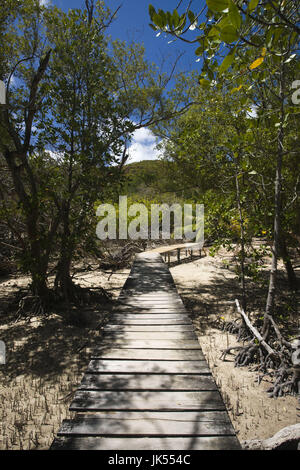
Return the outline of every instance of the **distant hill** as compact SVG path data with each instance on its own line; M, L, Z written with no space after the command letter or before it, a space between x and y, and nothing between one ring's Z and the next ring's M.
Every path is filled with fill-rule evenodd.
M172 162L168 162L161 160L143 160L145 161L131 163L127 164L124 169L125 171L125 188L128 195L139 198L156 199L164 199L168 200L174 197L176 189L176 184L173 177L174 171L174 165Z

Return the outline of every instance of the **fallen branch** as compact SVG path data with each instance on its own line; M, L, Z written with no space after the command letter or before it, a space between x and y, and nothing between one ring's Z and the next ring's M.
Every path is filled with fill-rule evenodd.
M258 341L266 350L267 351L269 356L272 355L277 355L277 354L265 341L261 335L258 331L251 323L249 319L242 308L241 308L237 299L235 299L235 304L236 302L237 309L241 316L242 316L243 320L253 335Z

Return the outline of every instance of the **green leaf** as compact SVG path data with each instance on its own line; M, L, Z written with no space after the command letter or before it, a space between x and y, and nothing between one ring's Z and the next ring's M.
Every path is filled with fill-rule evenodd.
M189 9L188 13L188 17L191 24L195 24L194 23L196 20L195 14L191 11Z
M234 47L234 51L229 54L225 57L223 61L219 67L219 73L222 73L228 69L231 65L234 59L235 55L235 49Z
M229 25L222 28L220 36L221 40L229 44L235 41L239 38L239 35L235 27L230 25Z
M160 15L156 13L154 13L152 19L152 20L158 27L162 29L165 25L164 21L161 15Z
M229 13L228 15L231 22L233 26L234 26L238 29L240 28L242 23L242 19L238 9L234 2L231 0L230 2L229 9Z
M153 16L156 12L155 7L154 9L153 5L150 4L149 7L149 13L151 20L153 17Z
M207 3L208 8L214 12L222 12L228 8L229 4L229 0L206 0L206 5Z
M173 29L172 15L171 14L168 10L166 13L166 15L168 24L170 29Z
M205 79L200 79L199 81L200 85L206 88L209 87L211 82L209 80Z
M166 26L167 22L167 17L165 12L161 9L158 10L158 15L159 15L163 24L163 26Z
M177 28L179 24L180 20L180 17L176 9L173 12L172 17L172 21L175 29L176 28Z
M208 34L207 33L207 37L218 37L220 36L220 32L219 29L217 29L214 25L210 30Z
M250 0L247 10L247 11L252 12L257 6L259 2L259 0Z

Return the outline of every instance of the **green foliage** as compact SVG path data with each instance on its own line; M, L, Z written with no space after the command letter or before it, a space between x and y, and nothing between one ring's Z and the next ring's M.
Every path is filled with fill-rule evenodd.
M112 43L105 31L114 17L102 1L95 2L93 10L71 9L65 12L49 3L45 6L36 0L19 0L15 2L8 0L0 8L0 30L2 49L0 53L0 73L7 86L7 107L1 107L0 122L0 151L11 179L12 193L8 204L4 202L9 193L6 186L0 186L0 210L9 225L13 220L13 211L17 205L21 228L21 256L24 269L29 270L37 286L43 282L45 290L50 256L59 257L58 268L71 285L70 270L72 259L80 253L84 255L95 248L96 237L95 232L96 221L94 205L97 198L114 199L120 191L123 179L123 167L127 157L127 149L134 130L154 123L165 112L169 113L169 107L163 95L168 78L159 72L157 65L146 62L143 45L117 41ZM64 285L60 284L61 291L65 293Z
M224 73L231 65L235 72L244 73L251 66L251 62L245 62L242 58L246 49L266 49L267 53L275 57L289 54L291 50L297 51L298 36L300 32L299 26L299 10L294 2L282 2L279 8L276 2L272 3L261 3L256 0L251 0L247 2L240 2L236 0L206 0L206 15L201 12L190 11L191 3L187 4L186 9L182 15L176 10L172 14L163 10L155 11L154 7L150 5L149 12L153 29L163 31L197 45L195 51L196 55L203 55L202 80L206 75L209 80L215 79L218 75ZM172 21L175 13L183 26L175 28ZM194 31L195 38L185 37L189 29ZM221 64L218 58L226 56ZM204 15L206 20L200 23ZM234 53L235 61L231 60Z
M178 185L172 181L173 163L161 160L148 160L129 164L124 167L124 180L122 190L124 194L139 198L144 196L151 199L158 198L162 201L167 202L174 199L175 193L178 188Z

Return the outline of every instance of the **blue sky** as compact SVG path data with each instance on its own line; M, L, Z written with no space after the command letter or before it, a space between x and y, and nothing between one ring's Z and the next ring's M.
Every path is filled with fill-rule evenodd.
M122 5L116 18L108 30L113 39L118 39L143 43L145 47L146 58L151 62L156 62L159 66L164 58L166 72L171 69L177 56L184 51L184 55L179 62L177 70L189 70L200 67L196 62L196 57L194 53L195 47L178 41L167 44L172 39L163 35L156 37L156 32L152 30L149 25L150 20L148 12L148 7L150 2L156 9L160 8L173 11L177 4L177 0L106 0L105 4L114 12L118 6ZM132 144L129 150L130 156L130 162L146 159L155 159L159 156L155 146L155 138L151 132L147 129L142 129L133 134ZM56 5L66 11L70 8L85 8L85 4L84 0L51 0L52 4ZM40 0L46 2L50 0Z

